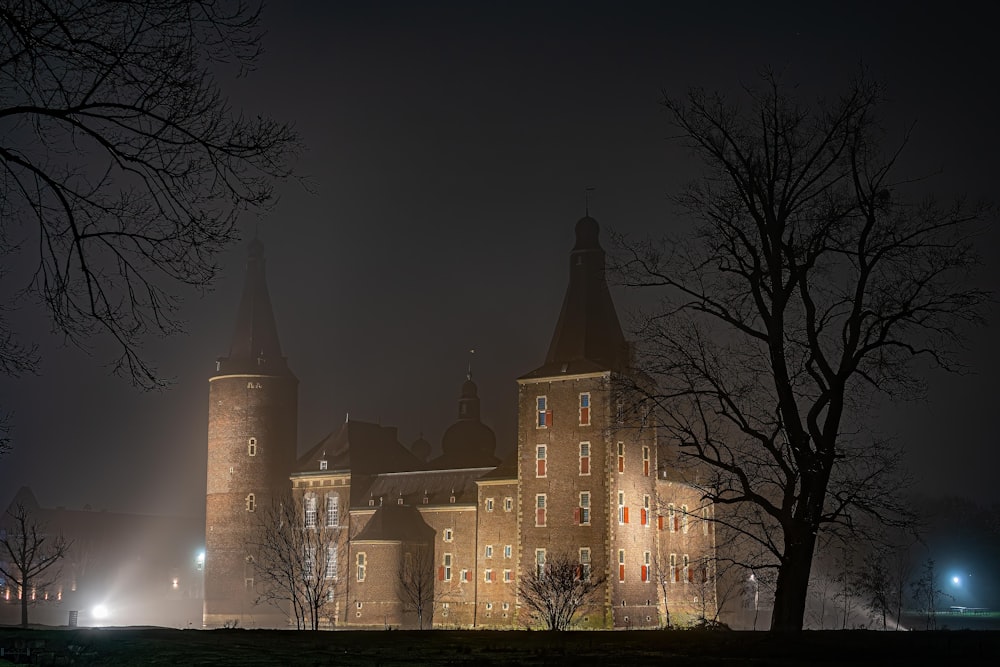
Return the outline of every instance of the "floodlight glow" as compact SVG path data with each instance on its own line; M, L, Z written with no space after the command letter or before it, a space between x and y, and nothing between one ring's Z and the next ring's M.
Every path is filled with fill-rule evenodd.
M92 615L94 618L99 620L107 618L108 614L109 614L108 609L105 605L101 604L95 606L92 610Z
M953 583L956 585L960 585L960 577L956 576L955 575L952 579Z

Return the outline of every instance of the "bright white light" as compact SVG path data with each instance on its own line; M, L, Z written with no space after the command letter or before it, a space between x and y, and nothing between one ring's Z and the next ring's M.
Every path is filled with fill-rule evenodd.
M92 611L92 616L96 619L101 620L107 618L109 612L106 606L102 604L99 604L94 607Z
M960 585L960 581L961 581L959 576L954 576L952 580L955 585Z

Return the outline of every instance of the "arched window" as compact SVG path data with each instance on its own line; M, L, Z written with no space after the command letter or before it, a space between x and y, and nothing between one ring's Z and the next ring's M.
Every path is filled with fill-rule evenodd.
M247 495L245 500L246 504L246 510L249 512L254 512L256 508L255 494L251 493Z

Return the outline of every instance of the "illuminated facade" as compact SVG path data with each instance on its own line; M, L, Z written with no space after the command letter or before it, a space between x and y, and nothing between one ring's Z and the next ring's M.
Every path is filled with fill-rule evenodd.
M674 624L715 615L716 593L709 561L714 549L714 528L696 490L671 476L665 452L641 405L627 405L616 386L629 367L630 353L604 275L604 259L597 222L587 216L576 224L576 243L570 254L570 281L544 365L518 379L518 426L515 452L503 462L495 458L495 435L480 419L478 391L470 375L461 388L457 422L444 434L441 457L427 461L430 445L421 439L408 448L400 443L394 428L349 420L299 458L290 475L284 466L295 443L295 382L281 355L263 279L263 258L258 245L253 246L233 351L247 339L264 341L220 361L219 374L211 379L205 625L216 626L239 620L241 627L276 623L248 605L254 584L252 568L240 546L241 527L251 525L250 493L259 501L290 488L306 509L303 530L319 524L344 531L345 539L316 567L338 583L326 609L330 625L356 627L462 627L513 628L532 624L529 611L518 601L517 578L545 568L546 560L567 555L579 562L581 575L603 576L606 583L576 621L583 628L661 627L668 607ZM249 460L248 441L272 448L271 459ZM277 371L255 367L257 347L266 363L282 359ZM256 319L246 316L248 302L267 307ZM404 589L423 586L420 605ZM265 401L250 398L270 391Z

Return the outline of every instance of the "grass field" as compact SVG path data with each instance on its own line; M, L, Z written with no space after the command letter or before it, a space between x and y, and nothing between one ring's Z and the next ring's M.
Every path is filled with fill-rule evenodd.
M599 667L650 665L681 667L700 665L896 665L919 664L952 665L994 665L1000 663L1000 631L887 632L847 631L806 632L794 635L721 631L654 631L608 632L373 631L313 632L251 630L189 630L124 628L84 629L30 629L0 628L0 647L6 653L0 664L77 665L106 667L176 665L206 666L295 666L496 665L595 665Z

